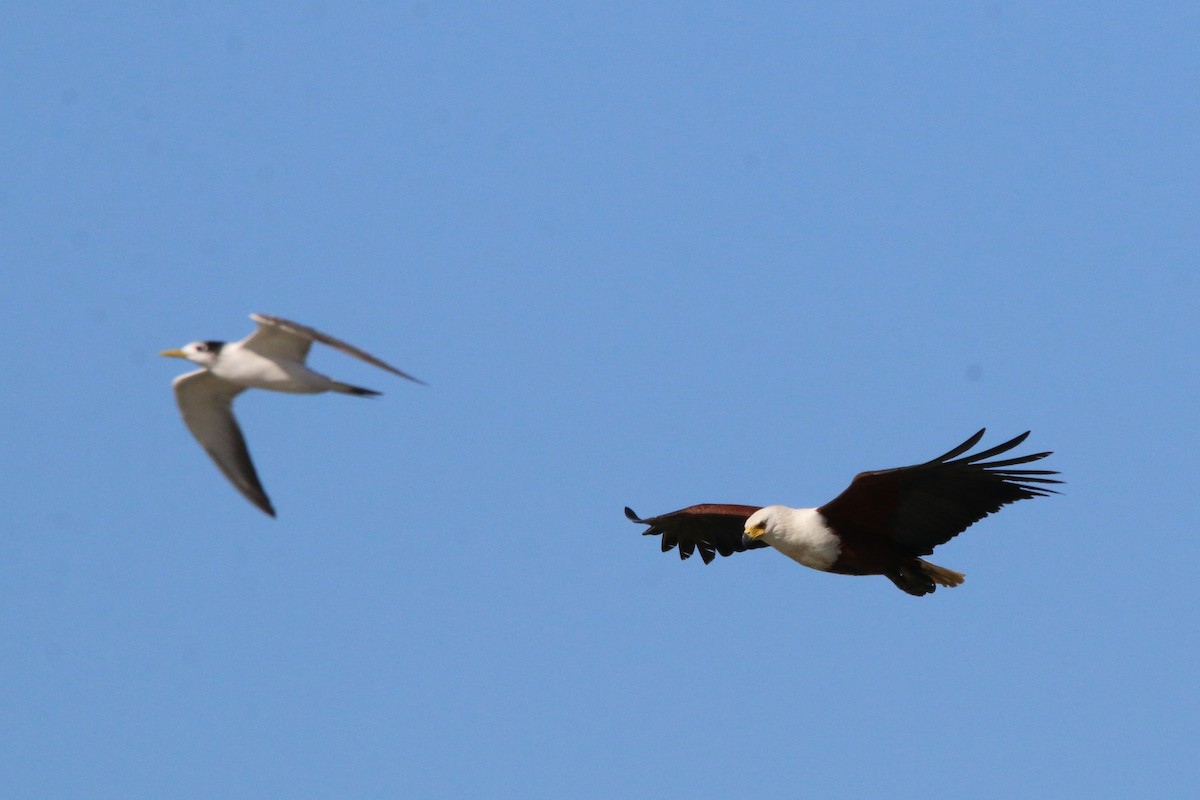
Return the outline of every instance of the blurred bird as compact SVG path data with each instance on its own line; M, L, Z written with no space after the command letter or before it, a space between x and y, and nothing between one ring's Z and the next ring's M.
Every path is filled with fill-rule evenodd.
M249 317L257 323L257 330L239 342L197 341L176 349L162 351L160 355L186 359L203 367L175 378L172 385L183 419L194 436L226 477L251 502L273 518L276 513L260 482L232 408L233 399L250 387L299 394L315 394L331 391L358 396L377 396L380 392L336 381L307 367L305 363L312 342L319 342L418 384L422 381L343 341L311 328L282 318L253 313Z

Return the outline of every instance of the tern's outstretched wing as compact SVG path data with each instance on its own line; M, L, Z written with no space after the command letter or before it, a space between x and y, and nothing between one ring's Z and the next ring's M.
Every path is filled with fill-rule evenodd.
M191 432L228 480L252 503L270 516L275 517L275 511L259 480L242 433L232 412L232 400L245 389L212 375L208 370L202 369L176 377L172 385L184 420Z
M286 358L303 362L313 341L319 342L404 378L419 383L423 382L374 356L348 343L310 327L278 317L255 313L249 316L258 324L257 330L241 343L243 347L273 358Z

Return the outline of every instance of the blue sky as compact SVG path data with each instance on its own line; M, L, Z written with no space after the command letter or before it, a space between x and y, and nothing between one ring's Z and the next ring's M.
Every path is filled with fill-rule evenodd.
M0 781L9 797L835 797L1187 796L1199 786L1195 513L1198 379L1200 13L1179 3L731 4L172 3L13 5L0 26L0 309L5 529L0 538ZM627 503L646 516L698 502L822 504L860 471L925 461L987 425L990 442L1033 428L1027 451L1053 449L1067 492L1007 509L938 550L936 562L968 574L964 587L914 599L882 579L821 575L764 550L706 565L663 554L620 514ZM418 387L322 348L311 362L338 378L386 392L375 400L248 393L237 410L279 519L264 517L227 485L182 426L169 387L183 365L155 354L194 339L241 339L255 311L290 317L348 339L429 382Z

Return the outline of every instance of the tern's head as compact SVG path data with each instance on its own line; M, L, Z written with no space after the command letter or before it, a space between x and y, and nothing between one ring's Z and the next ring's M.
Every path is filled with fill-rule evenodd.
M199 341L187 344L181 348L162 351L160 355L170 357L183 358L205 367L212 367L215 363L224 343L217 341Z

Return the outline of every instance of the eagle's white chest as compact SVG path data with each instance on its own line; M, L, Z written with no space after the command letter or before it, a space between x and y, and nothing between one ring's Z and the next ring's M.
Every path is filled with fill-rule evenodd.
M764 532L761 538L776 549L803 565L822 571L828 570L836 561L840 553L840 540L828 526L816 509L789 509L774 519Z

